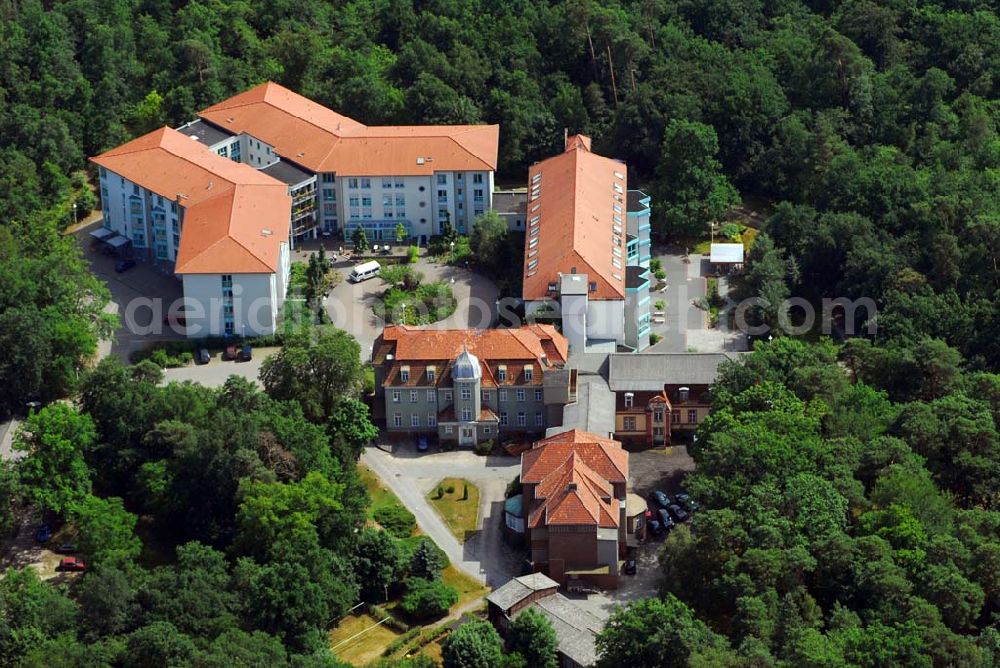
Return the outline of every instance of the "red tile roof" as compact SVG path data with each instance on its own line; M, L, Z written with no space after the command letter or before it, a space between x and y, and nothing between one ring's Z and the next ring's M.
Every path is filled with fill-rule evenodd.
M183 207L183 228L175 268L176 274L223 273L270 273L277 270L281 243L288 239L291 200L287 193L287 185L251 167L219 156L200 143L170 128L161 128L90 159L95 163Z
M233 133L246 133L273 146L278 154L315 172L333 172L345 176L380 176L430 175L437 171L492 171L496 169L499 138L499 125L435 126L395 126L369 127L331 110L273 82L268 82L212 106L199 113L201 118Z
M552 325L535 324L511 329L438 329L407 326L387 326L375 344L375 360L377 364L385 360L385 355L392 353L394 361L412 361L453 360L466 348L481 360L521 360L528 361L544 359L550 364L564 364L568 358L568 342Z
M523 452L521 479L523 483L538 483L575 453L589 467L607 481L625 483L628 478L628 453L621 448L620 442L585 431L574 429L537 441L531 451Z
M590 282L596 283L596 291L589 294L591 300L619 300L624 298L625 288L626 242L625 234L627 181L625 164L590 152L590 137L576 135L569 138L564 152L534 165L529 170L529 200L527 206L528 231L524 260L523 298L527 300L542 300L549 296L549 283L558 282L558 274L587 274ZM536 229L531 222L535 216L540 216ZM620 246L614 246L614 238L620 238ZM613 254L613 248L620 250L620 257ZM530 245L535 237L539 240L535 246ZM537 237L531 232L538 228ZM616 258L620 267L613 266Z
M556 525L593 525L597 527L617 527L619 523L619 509L612 482L593 469L589 464L594 458L578 447L585 444L559 442L542 445L522 455L522 483L535 483L528 519L528 527ZM539 451L539 456L533 459L530 455ZM544 461L547 466L540 466L539 461ZM561 446L571 445L568 449Z

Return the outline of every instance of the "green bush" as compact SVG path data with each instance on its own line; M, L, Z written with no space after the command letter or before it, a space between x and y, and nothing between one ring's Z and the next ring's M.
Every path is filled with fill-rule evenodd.
M662 336L656 333L651 333L650 336L650 345L654 345L660 341L661 339L662 341Z
M407 253L407 262L410 264L416 263L419 258L419 248L416 246L409 246Z
M652 258L650 261L650 270L656 274L662 270L662 261L658 258Z
M419 578L412 578L406 581L407 591L400 603L399 607L407 615L415 619L423 620L440 616L446 614L452 605L458 601L458 592L452 587L440 581L430 581Z
M456 488L452 485L448 485L445 491L446 491L447 494L453 494Z
M434 551L442 565L442 569L447 567L450 563L448 556L432 539L424 535L413 536L400 540L400 546L401 558L403 562L408 563L412 561L414 555L421 545L426 543L430 549Z
M666 276L666 272L664 270L660 269L654 271L654 276L659 280L665 280Z
M496 444L491 438L477 443L474 446L474 453L481 456L486 456L492 453Z
M413 514L400 504L393 504L376 509L373 515L375 521L396 538L407 538L412 534L416 526L415 518Z

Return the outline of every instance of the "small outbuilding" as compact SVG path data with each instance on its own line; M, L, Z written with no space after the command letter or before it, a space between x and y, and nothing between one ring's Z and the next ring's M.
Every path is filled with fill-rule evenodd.
M725 273L741 270L744 260L744 247L742 243L712 243L710 249L710 262L714 270L719 273Z

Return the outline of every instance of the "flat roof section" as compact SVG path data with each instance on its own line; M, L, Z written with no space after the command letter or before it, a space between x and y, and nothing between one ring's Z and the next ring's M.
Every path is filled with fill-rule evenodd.
M280 158L278 161L270 165L259 170L268 175L291 186L295 186L314 177L316 175Z
M641 202L650 196L640 190L627 190L626 205L627 212L637 212L647 210L649 206Z
M635 265L630 265L626 267L626 288L633 289L639 288L643 283L647 283L648 279L647 275L648 269Z
M527 188L518 190L496 190L493 194L493 209L501 214L518 214L523 215L526 213L527 197Z
M207 146L212 146L234 136L233 134L222 130L211 124L198 119L176 129L177 131L192 138L197 140Z
M710 263L732 263L739 264L743 262L744 258L744 247L742 243L712 243L710 249Z

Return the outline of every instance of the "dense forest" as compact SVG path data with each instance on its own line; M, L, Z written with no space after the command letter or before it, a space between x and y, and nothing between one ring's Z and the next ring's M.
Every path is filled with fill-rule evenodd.
M219 393L186 386L157 387L154 369L106 364L82 373L99 337L112 325L101 309L108 296L60 232L77 206L93 207L84 158L157 126L190 120L199 109L269 78L365 123L500 123L500 182L522 182L528 164L558 149L564 129L594 136L596 150L629 162L631 182L651 191L660 240L696 238L742 194L772 201L775 209L750 252L740 294L768 298L756 315L781 332L785 297L872 299L878 306L876 334L837 345L781 339L756 351L746 367L729 367L714 395L716 413L698 435L698 471L688 483L706 510L665 544L662 593L616 616L600 641L605 665L888 666L990 666L1000 661L1000 512L1000 336L1000 7L986 0L786 0L486 1L216 2L0 0L0 401L4 410L80 392L82 413L53 404L31 419L34 455L19 470L0 469L1 515L22 495L54 513L69 514L115 549L88 552L96 566L73 591L43 586L26 571L0 582L0 664L128 665L122 657L153 656L151 665L230 665L266 656L268 665L328 665L335 660L318 652L320 628L373 583L407 577L409 549L357 529L364 509L352 506L355 477L357 405L329 403L289 360L272 368L268 395L235 383ZM148 563L151 535L177 554L167 564ZM331 338L331 356L351 347ZM328 387L354 387L356 377Z

